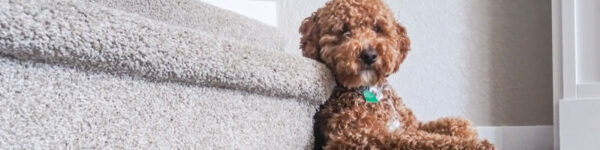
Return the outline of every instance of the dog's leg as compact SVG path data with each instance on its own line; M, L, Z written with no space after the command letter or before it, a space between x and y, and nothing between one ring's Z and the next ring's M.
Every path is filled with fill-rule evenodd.
M451 136L455 136L463 138L471 138L476 139L477 137L477 132L472 128L471 124L468 120L461 118L453 118L447 117L449 118L442 118L438 120L429 122L422 124L419 125L419 130L422 130L428 132L446 135Z
M415 131L405 132L401 134L362 134L357 132L353 133L347 131L334 133L328 136L330 139L327 143L325 149L329 150L348 149L387 149L410 150L495 150L495 147L487 141L480 141L474 138L463 138L455 136L451 136L426 132L424 131Z
M407 149L414 150L412 149L433 150L495 150L495 147L490 143L487 140L481 141L475 138L465 138L454 136L450 136L439 134L431 133L423 131L415 131L413 132L408 132L398 135L392 135L393 137L388 139L396 140L389 143L393 149Z

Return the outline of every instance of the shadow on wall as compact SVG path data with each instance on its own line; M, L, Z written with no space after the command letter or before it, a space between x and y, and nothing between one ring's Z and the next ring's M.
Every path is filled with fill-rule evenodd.
M486 48L472 53L467 53L468 64L472 64L481 68L467 69L467 74L484 74L488 77L474 77L481 80L468 80L471 89L488 90L483 92L491 102L488 105L490 109L488 122L494 125L547 125L552 124L552 57L551 2L546 0L529 0L523 1L501 0L482 1L484 7L477 7L467 6L467 13L479 15L477 20L469 20L468 23L477 36L471 36L472 40L463 40L465 45ZM477 103L468 103L469 108L478 107ZM469 97L470 101L477 101L480 96ZM476 65L483 62L487 65Z

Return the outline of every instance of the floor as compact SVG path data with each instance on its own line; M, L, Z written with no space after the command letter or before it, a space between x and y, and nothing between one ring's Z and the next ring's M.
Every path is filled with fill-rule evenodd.
M547 126L517 126L495 127L478 127L480 137L484 139L488 139L491 143L495 144L498 150L552 150L554 145L553 142L553 126L545 125Z

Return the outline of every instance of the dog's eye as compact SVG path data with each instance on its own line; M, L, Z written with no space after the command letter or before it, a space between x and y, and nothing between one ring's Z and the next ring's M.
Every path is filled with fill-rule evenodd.
M350 30L349 25L345 24L343 27L342 31L339 33L344 36L349 36L351 34Z
M342 34L340 35L347 37L351 35L352 34L350 30L346 30L342 31Z
M380 27L378 26L376 26L373 28L374 32L379 33L383 32L382 31Z
M350 36L351 34L352 33L348 30L341 30L340 32L339 30L337 34L341 36Z

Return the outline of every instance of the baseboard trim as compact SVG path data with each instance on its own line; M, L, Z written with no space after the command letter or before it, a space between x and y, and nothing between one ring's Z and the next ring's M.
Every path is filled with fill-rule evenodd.
M495 145L500 150L553 150L553 126L549 125L543 125L541 126L501 126L497 127L493 126L489 127L477 127L480 137L487 139Z

